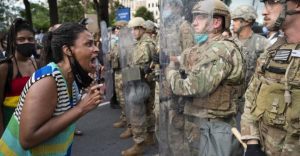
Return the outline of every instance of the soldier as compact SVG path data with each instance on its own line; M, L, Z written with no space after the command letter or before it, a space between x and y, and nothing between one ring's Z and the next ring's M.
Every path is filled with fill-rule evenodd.
M144 26L146 30L146 33L150 33L149 34L151 37L156 43L157 45L157 37L156 39L157 35L156 30L157 28L154 22L150 20L146 20L148 21L145 21Z
M114 70L114 79L116 94L117 100L119 101L121 109L121 115L119 121L115 122L113 125L113 127L117 128L121 128L126 127L126 129L122 134L121 132L120 138L125 139L131 137L132 135L129 122L127 122L125 112L125 103L123 85L122 75L121 68L122 70L120 59L121 54L120 53L121 51L119 45L119 30L126 26L127 26L127 22L123 21L119 21L115 23L115 25L117 30L115 36L116 34L116 41L113 46L110 54L110 58L113 70Z
M159 143L159 150L160 154L164 156L168 155L177 156L181 156L185 154L182 146L184 139L184 134L183 127L184 123L182 103L180 105L178 101L182 102L185 101L185 98L166 95L159 96L159 92L158 90L160 86L158 84L156 85L157 91L155 97L156 101L155 105L156 123L156 133ZM181 52L185 49L194 45L193 31L190 24L183 15L184 8L181 0L167 0L161 2L161 11L162 17L160 25L160 46L158 51L161 55L168 54L175 65L179 67L179 61ZM162 81L161 84L167 83L164 76L162 75L160 80ZM158 56L154 56L153 59L158 65L159 61ZM162 89L162 94L166 93L164 86ZM163 69L163 65L168 62L164 62L161 65ZM187 7L191 5L186 4Z
M237 38L235 39L242 45L241 49L244 55L246 60L247 68L245 79L245 85L247 86L252 76L255 69L256 61L259 56L269 44L268 40L265 37L255 33L252 31L252 27L255 22L257 15L256 11L252 6L246 5L242 5L238 7L232 12L233 27L233 31L235 34Z
M236 37L234 40L238 43L243 54L246 62L246 71L244 87L243 86L242 92L244 93L253 74L255 69L257 59L264 50L264 49L268 47L269 43L269 42L265 37L260 35L253 32L252 27L255 22L257 15L256 11L252 6L246 5L242 5L238 7L232 12L233 28L233 33L235 33ZM243 97L239 100L238 109L237 120L240 121L241 115L243 113L244 107L244 99ZM238 121L237 126L239 130L240 128L240 124Z
M154 102L154 81L147 78L147 71L144 71L144 68L149 66L152 59L151 57L155 52L155 43L151 38L149 34L145 33L144 23L144 19L140 17L135 17L128 23L128 27L132 28L132 32L134 37L137 41L134 48L129 61L129 67L125 70L123 70L124 75L123 76L125 83L126 90L125 94L126 106L128 110L126 115L129 116L130 120L131 128L133 136L134 145L130 148L121 152L123 156L140 155L143 153L145 146L154 144L154 124L155 120L153 112Z
M275 4L265 8L262 13L262 14L264 17L264 21L263 23L265 27L268 31L267 36L270 43L270 45L274 44L279 36L282 37L283 35L282 31L280 30L279 26L275 26L276 20L280 13L282 9L282 7L280 3L275 3Z
M166 73L167 80L170 82L170 86L173 93L180 96L193 98L191 101L186 103L184 107L185 121L184 125L185 139L185 145L188 149L185 155L193 155L209 156L213 155L224 156L240 155L239 144L232 134L230 129L235 126L236 104L236 100L239 96L240 87L244 77L244 65L242 55L237 46L234 42L223 39L222 32L230 27L230 14L227 6L222 2L218 0L203 0L194 5L192 11L194 19L192 24L196 33L195 35L196 45L185 50L181 56L181 64L185 70L185 73L175 70L171 62L168 67Z
M257 66L253 77L245 94L245 105L244 114L242 115L241 126L242 139L247 145L246 156L250 156L254 155L259 156L267 155L286 156L295 156L300 154L300 144L299 140L300 132L299 120L300 108L300 83L299 85L300 77L300 58L299 47L300 41L299 28L300 22L300 0L262 0L265 4L265 9L280 4L281 6L280 12L275 25L281 27L285 35L283 38L279 38L276 42L263 53L257 61ZM276 12L271 12L272 15L276 15Z

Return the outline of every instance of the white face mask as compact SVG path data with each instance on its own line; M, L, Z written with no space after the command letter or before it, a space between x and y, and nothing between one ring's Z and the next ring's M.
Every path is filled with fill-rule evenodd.
M171 16L172 13L171 10L165 10L164 12L163 10L162 18L165 19Z

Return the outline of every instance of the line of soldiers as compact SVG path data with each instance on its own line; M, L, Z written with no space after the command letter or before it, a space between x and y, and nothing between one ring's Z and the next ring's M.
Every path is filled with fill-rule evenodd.
M230 12L228 8L221 0L203 0L197 1L165 0L160 2L161 15L159 33L155 38L155 25L150 21L146 21L139 17L133 18L129 23L123 22L116 23L117 27L121 29L118 41L110 54L110 59L115 72L115 79L117 96L122 108L122 113L119 121L113 124L115 128L126 127L125 131L119 136L124 139L133 136L134 145L126 150L122 151L122 155L128 156L143 154L145 146L154 145L157 138L159 145L159 155L168 156L179 156L188 155L209 156L214 155L218 156L253 155L297 155L299 151L300 120L299 89L300 75L299 60L300 54L298 45L300 41L298 33L300 21L299 17L300 7L300 0L262 0L265 4L263 15L265 16L264 25L271 31L279 32L281 30L285 33L284 37L279 37L274 44L262 36L254 33L251 29L258 15L252 6L243 5ZM233 37L224 37L222 33L229 30L231 20L233 20ZM241 131L242 138L235 136L232 131L235 126ZM241 143L245 143L248 147L243 149Z

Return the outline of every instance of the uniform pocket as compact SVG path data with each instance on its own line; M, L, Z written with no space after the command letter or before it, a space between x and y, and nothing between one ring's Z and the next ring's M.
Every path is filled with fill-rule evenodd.
M285 112L287 105L285 104L284 97L284 85L275 83L271 83L273 84L263 84L261 87L259 94L258 94L256 103L259 104L255 107L257 107L254 111L255 114L259 116L260 113L264 113L262 115L263 122L268 125L277 126L283 126L286 122Z

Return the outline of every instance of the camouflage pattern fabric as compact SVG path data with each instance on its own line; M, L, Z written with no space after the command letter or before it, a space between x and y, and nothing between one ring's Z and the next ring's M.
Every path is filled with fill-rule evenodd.
M160 154L167 156L180 156L185 155L185 151L182 146L184 142L184 121L183 108L179 108L179 106L183 106L184 104L182 100L178 100L182 97L177 97L173 96L172 91L168 89L165 85L170 85L164 77L162 80L161 78L161 83L164 83L162 88L157 92L156 97L161 97L155 106L158 116L157 114L156 126L158 130L156 131L160 144ZM190 24L186 21L181 18L175 22L176 24L168 26L164 33L165 37L165 44L163 44L165 49L171 51L165 51L173 56L180 56L183 50L193 46L194 44L193 32Z
M121 114L120 119L125 122L127 122L126 118L125 109L125 104L124 93L124 89L122 77L122 74L120 70L115 70L115 86L116 96L121 108Z
M239 42L241 43L239 43L241 47L240 48L244 56L246 63L247 67L245 79L245 87L247 87L251 78L253 74L255 69L256 63L257 58L260 56L269 45L269 43L267 39L265 37L258 34L253 33L249 38L244 41L236 41L238 40L236 37L235 41Z
M170 82L171 87L174 94L180 96L193 98L192 102L187 102L184 106L185 122L190 122L185 124L185 143L189 150L191 152L195 151L192 144L189 144L192 136L200 136L199 126L203 126L197 122L193 123L196 119L200 119L204 118L214 120L221 120L229 118L232 119L228 122L231 126L235 126L235 121L233 117L236 113L236 104L235 102L238 97L238 90L233 91L231 90L224 90L220 92L232 92L230 95L222 94L218 95L218 98L227 99L228 104L226 104L226 109L222 109L206 107L205 105L209 103L216 103L220 104L220 108L223 108L222 101L218 100L212 101L210 96L220 90L224 84L229 84L234 88L233 86L238 86L243 82L244 74L244 64L242 55L237 46L230 41L225 41L221 35L219 35L212 39L212 41L200 45L196 45L184 51L181 56L181 65L186 70L187 78L183 79L178 71L169 66L167 73L167 81ZM203 99L204 101L201 106L197 105L197 99ZM197 125L197 131L191 130L191 125ZM194 153L188 153L194 155L200 154L199 149ZM194 139L195 143L200 143L202 139ZM195 120L187 120L187 117L191 117ZM232 135L229 136L233 139Z
M266 52L258 59L255 73L245 94L245 103L244 114L242 115L241 126L242 140L256 139L259 140L267 155L299 155L300 144L299 140L300 132L299 120L300 108L300 92L299 88L300 74L300 58L294 55L289 55L295 49L299 49L299 45L295 44L287 44L285 39L279 38L275 44L268 48Z
M153 113L154 104L155 84L153 81L150 82L146 80L146 81L150 88L150 95L148 99L146 100L144 104L146 109L144 116L146 116L146 118L144 121L143 118L140 122L136 122L132 123L131 121L131 128L133 135L133 140L138 144L146 140L147 135L151 133L154 133L155 129L155 117ZM151 56L154 54L155 50L155 43L151 37L147 34L143 34L143 35L140 40L136 43L134 50L131 54L131 58L129 64L129 66L134 67L138 66L142 71L145 65L149 65L151 61ZM133 116L134 119L129 119L131 120L138 121L140 117L136 116ZM137 123L139 124L134 124Z

